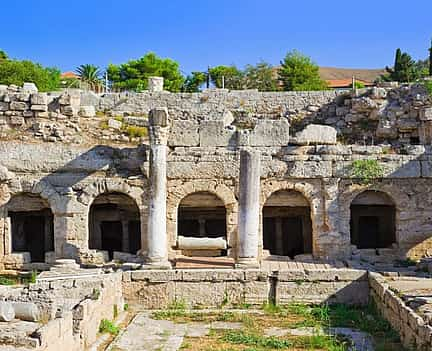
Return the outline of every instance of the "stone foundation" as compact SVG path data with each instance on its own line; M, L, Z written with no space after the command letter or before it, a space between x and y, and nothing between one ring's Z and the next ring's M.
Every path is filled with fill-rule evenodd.
M157 271L153 270L124 272L123 277L123 290L124 296L127 301L149 309L165 308L174 302L181 302L192 308L206 307L239 306L245 304L260 305L271 301L282 304L294 302L305 303L341 303L359 305L368 304L368 287L367 272L358 270L340 269L283 271L271 273L261 270L238 270L187 270Z

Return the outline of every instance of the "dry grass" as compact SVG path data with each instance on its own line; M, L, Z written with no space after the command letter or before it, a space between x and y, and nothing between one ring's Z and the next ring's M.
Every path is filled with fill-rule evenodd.
M324 306L308 306L300 304L295 304L281 307L270 304L265 304L260 311L254 310L244 312L224 310L209 313L197 311L188 311L182 307L164 311L156 312L153 317L159 319L168 319L178 323L188 323L192 322L209 323L217 321L234 322L241 322L243 326L241 330L211 330L208 336L199 338L185 338L181 349L185 351L240 351L299 350L346 351L348 347L348 341L338 337L322 335L300 336L268 337L264 335L264 331L271 327L290 329L302 327L315 327L319 329L336 326L340 327L344 326L362 330L369 333L374 337L377 344L377 349L381 351L404 351L397 337L388 324L377 315L375 309L371 306L364 308L353 308L341 305L332 307Z

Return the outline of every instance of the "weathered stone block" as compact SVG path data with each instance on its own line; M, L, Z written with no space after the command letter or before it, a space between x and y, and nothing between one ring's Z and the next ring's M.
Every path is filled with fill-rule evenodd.
M428 107L421 110L420 111L420 115L419 113L420 120L425 121L431 121L432 119L432 107Z
M212 146L232 146L236 145L236 132L234 127L224 127L224 124L222 120L216 121L201 121L199 132L200 144L201 147Z
M32 105L30 109L33 111L47 111L48 107L47 105L42 105L43 104L39 105Z
M114 128L112 129L120 130L122 127L122 122L114 119L109 119L107 123L109 128Z
M94 117L96 114L95 107L93 106L81 106L80 108L79 115L82 117L88 117L86 118Z
M13 100L10 104L10 110L21 111L28 109L28 104L24 102L14 101Z
M23 85L23 91L34 92L38 92L38 90L37 86L33 83L25 82Z
M48 97L47 93L33 93L35 94L31 94L30 99L31 104L34 105L47 105L48 103Z
M199 124L193 121L176 120L172 122L169 139L168 140L168 146L198 146L200 141L199 134Z
M7 102L0 102L0 111L8 111L9 109L9 103Z
M294 138L291 139L291 143L302 145L309 145L332 144L337 144L337 132L335 128L329 126L310 124L304 129L296 134Z
M278 119L261 119L257 121L254 129L250 133L249 138L249 142L251 146L286 146L289 142L289 124L286 118L282 118Z

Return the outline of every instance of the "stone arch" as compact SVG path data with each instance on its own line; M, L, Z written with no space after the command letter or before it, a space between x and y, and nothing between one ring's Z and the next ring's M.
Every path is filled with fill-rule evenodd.
M402 189L392 182L385 182L368 186L353 184L349 181L341 184L341 188L343 189L339 195L338 199L339 207L339 215L340 219L339 224L339 229L342 237L346 238L349 243L351 239L350 236L351 204L357 196L366 191L373 191L382 193L390 199L394 205L395 209L395 244L399 244L400 240L400 218L404 216L405 209L404 211L402 204L409 204L409 198L402 190Z
M170 247L176 246L178 221L177 215L179 206L182 200L189 195L194 193L205 192L215 195L221 200L226 210L226 232L228 244L231 248L236 246L236 228L238 208L237 200L231 188L224 184L209 180L207 181L189 181L187 182L173 181L168 184L167 207L167 226L168 240Z
M262 209L262 215L263 249L268 251L272 255L288 256L292 258L297 255L304 254L312 254L312 226L309 201L299 192L291 189L292 190L279 190L271 194L267 199Z
M62 199L60 195L49 182L43 179L23 179L19 176L14 176L12 179L0 184L0 236L1 240L0 249L0 256L4 255L4 262L9 261L8 266L15 268L20 268L22 264L31 262L31 255L27 253L22 254L18 253L9 259L9 255L12 255L12 235L11 220L8 214L7 205L11 199L22 194L27 194L31 196L37 196L47 203L46 207L50 209L55 221L58 212L61 207ZM58 237L55 228L50 230L55 241L54 243L57 247ZM45 262L51 262L55 256L53 252L49 257L45 255ZM50 251L46 251L47 255L52 250L49 247Z
M94 200L99 196L106 193L119 193L132 198L139 210L140 215L141 245L142 249L144 249L143 244L147 226L147 219L145 199L144 183L141 187L131 185L125 180L99 178L88 184L84 185L81 193L77 200L79 203L85 206L83 215L83 219L87 224L90 211L90 207ZM84 225L85 229L82 238L81 250L85 252L85 251L89 250L89 229L88 225Z
M312 242L311 249L313 255L320 251L318 239L318 235L324 224L324 211L321 200L323 196L322 191L319 184L314 184L311 182L303 182L305 181L296 182L285 180L267 180L261 183L260 206L260 247L262 252L264 243L263 232L263 209L268 199L275 193L282 191L293 191L302 195L309 205L310 218L311 224L311 240Z
M112 259L115 252L124 252L132 254L136 254L141 248L141 232L140 213L139 208L135 200L130 196L126 194L118 192L105 192L96 196L89 207L88 222L89 240L88 247L92 249L107 251L110 259Z
M364 190L355 196L351 202L350 207L350 235L351 243L360 249L366 249L389 248L396 242L396 207L393 198L385 192L373 190Z
M17 192L10 197L8 202L2 205L8 227L7 234L5 238L5 254L23 254L23 262L47 262L46 254L54 251L54 216L51 205L48 199L35 192Z

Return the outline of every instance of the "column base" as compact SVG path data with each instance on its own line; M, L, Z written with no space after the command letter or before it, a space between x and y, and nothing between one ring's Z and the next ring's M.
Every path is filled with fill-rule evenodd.
M171 264L168 260L158 260L154 261L148 260L142 265L141 269L156 269L163 270L172 269L172 265Z
M242 269L257 269L261 268L259 263L256 258L238 258L237 262L235 264L235 268Z

